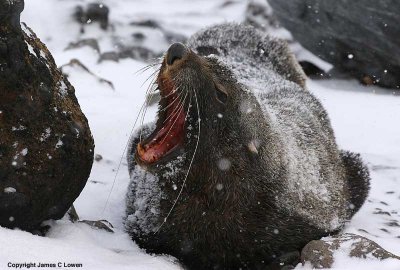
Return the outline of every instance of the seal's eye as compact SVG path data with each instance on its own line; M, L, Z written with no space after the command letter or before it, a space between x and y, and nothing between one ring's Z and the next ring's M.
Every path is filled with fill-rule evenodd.
M227 92L223 88L222 86L215 84L213 85L215 85L216 95L217 100L224 104L227 102L228 96Z
M216 55L220 55L219 51L214 47L210 46L200 46L196 48L197 51L199 55L206 56L213 54Z

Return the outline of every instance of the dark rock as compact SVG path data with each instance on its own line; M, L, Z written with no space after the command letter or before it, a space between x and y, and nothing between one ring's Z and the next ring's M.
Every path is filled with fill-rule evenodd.
M95 161L99 162L100 161L104 158L99 154L96 154L95 157Z
M94 142L86 118L82 112L75 96L75 89L57 68L52 56L46 47L25 24L21 30L19 17L24 5L24 1L12 1L0 0L0 37L1 42L0 49L0 193L0 226L31 231L37 229L44 220L62 218L85 186L92 167Z
M105 61L110 61L119 62L120 59L124 59L129 58L142 61L148 61L161 56L161 53L157 53L150 49L140 45L127 45L116 42L115 49L116 47L115 51L106 52L101 54L98 61L99 63Z
M355 257L365 259L373 257L380 260L389 259L395 259L400 260L400 257L397 256L387 251L373 241L361 236L353 234L344 234L328 239L310 241L303 249L301 255L301 260L303 264L310 262L313 268L319 269L326 268L331 268L334 261L333 253L339 249L345 249L350 257ZM350 242L350 249L349 247L348 242Z
M90 39L83 39L76 42L73 42L69 43L69 44L65 50L78 49L86 46L90 47L98 53L100 53L100 48L97 40L92 38Z
M72 67L79 68L90 75L94 77L101 83L107 84L113 91L115 89L113 83L110 81L105 79L98 76L92 72L83 64L77 59L72 59L70 62L60 67L61 71L67 76L69 75L65 72L65 67Z
M393 254L384 249L379 245L371 240L368 239L360 236L354 235L351 236L351 241L355 241L352 245L350 253L349 252L350 257L354 257L366 259L370 256L381 260L388 259L395 259L400 260L400 257ZM346 241L345 239L342 243Z
M135 33L133 33L132 36L135 40L139 41L143 41L146 37L143 33L139 32Z
M85 220L83 220L78 222L86 224L94 228L107 231L108 232L114 233L113 228L114 228L112 224L109 222L105 220L93 221Z
M15 28L19 28L20 20L20 13L23 11L24 7L24 2L23 0L19 0L9 1L2 0L1 2L0 0L0 22L2 26L5 22Z
M75 9L74 16L75 20L82 25L86 24L87 22L86 12L82 6L77 6ZM82 27L82 31L83 33L83 29Z
M390 233L387 229L383 228L380 228L381 231L388 233Z
M237 4L237 2L229 0L227 1L226 1L219 6L222 8L224 8L229 7L235 4Z
M99 59L98 62L100 63L104 61L110 61L119 62L119 54L116 52L106 52L101 54Z
M306 61L300 61L299 63L303 69L303 70L307 76L315 79L324 78L330 77L331 76L314 64L310 62Z
M378 210L379 211L374 211L373 214L384 215L392 216L391 215L390 213L386 211Z
M393 220L385 224L391 227L400 227L400 225L398 221L397 220Z
M86 13L87 19L91 21L92 22L99 22L102 29L106 30L108 27L109 18L108 20L109 12L109 8L105 5L102 3L93 3L88 5Z
M333 254L333 250L337 250L337 247L332 247L331 244L326 242L322 240L314 240L307 244L303 249L301 255L301 260L303 263L310 262L313 267L319 269L326 268L330 268L334 261Z
M187 41L187 37L184 35L171 31L170 30L163 27L162 27L160 23L154 20L144 20L140 21L134 21L130 23L131 26L144 27L146 27L154 29L158 29L163 35L168 43L175 43L177 42L184 43Z
M150 28L161 29L161 27L159 23L157 21L153 20L143 20L139 21L134 21L130 23L130 25L135 26L148 27Z
M82 25L86 24L90 24L94 22L98 22L103 30L107 30L107 29L109 25L109 9L105 4L101 3L91 3L86 6L86 8L82 7L83 6L78 6L75 11L74 16L77 22L81 23ZM83 32L83 27L82 30Z
M120 46L120 49L118 55L120 59L130 58L138 60L143 60L145 61L156 58L162 56L159 54L157 54L153 51L145 47L139 46Z
M79 219L79 215L78 215L74 206L73 204L70 209L69 209L67 213L70 221L73 222L77 222Z
M393 0L375 0L355 1L339 0L334 2L313 0L295 0L291 1L269 0L275 14L281 22L304 47L341 70L357 78L365 84L376 84L386 87L400 89L400 27L398 21L398 12L400 8L400 2Z
M373 165L372 168L372 170L378 171L385 170L397 170L400 168L395 166L379 165Z
M369 232L364 229L358 229L358 231L363 233L368 234L376 238L380 238L381 236L374 234L373 234Z
M273 13L272 9L267 2L268 1L262 2L258 2L250 1L250 3L248 4L245 16L245 23L249 24L258 29L267 32L275 28L276 30L279 26L278 20Z
M176 43L186 43L187 39L187 37L181 34L180 34L173 32L165 30L163 30L163 33L167 42L171 44Z
M94 184L100 184L105 185L105 182L93 180L89 181Z

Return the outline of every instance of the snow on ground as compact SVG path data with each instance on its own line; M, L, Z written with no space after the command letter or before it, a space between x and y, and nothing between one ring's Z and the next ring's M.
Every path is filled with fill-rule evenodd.
M102 52L114 50L116 38L123 42L130 42L132 31L140 31L146 34L150 41L143 45L160 52L166 49L168 45L155 30L130 27L128 22L153 18L161 22L164 28L188 36L202 27L218 22L243 20L246 1L236 1L222 9L224 1L182 0L112 0L104 1L111 9L110 19L114 30L104 33L95 25L88 26L84 35L79 33L80 26L72 21L71 13L76 5L89 2L74 0L65 1L43 0L39 1L27 1L22 18L48 46L59 66L66 64L73 58L78 59L96 75L112 82L115 89L104 83L99 83L97 79L77 67L66 67L64 71L68 73L82 108L88 119L96 144L95 152L104 158L95 162L87 186L74 204L81 219L92 220L106 219L115 226L114 234L92 228L84 224L73 224L66 219L51 222L52 228L47 237L34 236L25 232L0 228L0 269L5 269L8 263L40 262L45 263L81 263L85 269L181 269L173 258L166 256L152 256L139 249L123 230L122 220L125 208L125 194L129 180L124 152L128 138L144 100L147 85L146 80L154 70L139 72L146 64L132 59L122 60L118 63L108 61L98 64L98 53L89 47L65 51L68 44L81 38L97 38ZM400 128L398 124L400 109L400 98L389 91L373 87L364 87L352 80L309 81L307 86L322 102L328 111L340 146L344 149L361 153L371 170L372 188L368 201L344 231L362 235L375 241L393 253L400 255ZM372 264L349 258L344 254L337 254L336 269L400 269L400 264L396 262L376 262ZM151 107L147 112L145 122L154 118L155 108ZM312 269L307 265L297 267L301 269ZM122 163L115 177L122 157ZM106 201L110 195L109 202L106 207Z

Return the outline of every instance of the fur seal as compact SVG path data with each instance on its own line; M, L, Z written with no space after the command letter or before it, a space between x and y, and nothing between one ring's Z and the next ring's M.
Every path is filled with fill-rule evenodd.
M187 45L176 43L169 48L162 63L156 82L161 95L157 122L144 126L133 136L128 154L128 159L131 182L127 194L126 229L139 246L152 253L170 254L178 258L190 269L263 269L281 257L299 250L310 241L339 230L363 204L369 190L369 174L358 155L338 150L328 116L321 104L305 87L305 76L285 42L264 35L252 27L239 24L222 24L203 30L192 36Z

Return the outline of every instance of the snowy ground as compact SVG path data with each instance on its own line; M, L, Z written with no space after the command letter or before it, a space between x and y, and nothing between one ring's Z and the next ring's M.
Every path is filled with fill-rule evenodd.
M158 31L129 26L129 22L151 18L159 20L164 28L187 36L204 26L225 21L243 21L246 1L234 1L222 9L223 0L187 0L112 0L104 1L111 9L110 19L115 28L105 33L95 25L88 26L84 35L79 33L80 26L73 22L71 15L75 6L87 2L76 0L62 1L44 0L39 1L27 1L22 18L48 46L59 66L64 65L74 58L78 59L96 75L113 82L115 90L77 67L67 67L64 71L68 73L81 106L88 119L96 144L95 152L103 157L101 161L95 162L88 183L74 205L81 219L92 220L106 219L115 226L115 234L94 229L84 224L73 224L66 219L52 222L52 229L46 238L38 237L25 232L0 228L0 269L5 269L8 263L40 262L45 263L82 263L84 269L181 269L172 257L164 256L152 256L139 249L123 230L122 219L125 207L124 202L126 189L129 181L124 153L128 138L145 97L146 81L153 71L137 72L145 63L129 59L122 60L118 63L108 61L98 64L98 53L89 47L65 51L69 43L84 38L97 38L102 52L115 49L115 39L127 43L132 42L131 33L137 31L145 33L149 38L143 45L161 52L169 46ZM340 147L361 153L371 170L372 188L368 201L345 229L348 232L359 234L375 241L393 253L400 255L400 128L398 124L400 112L400 97L388 91L373 87L364 87L351 80L338 80L320 81L308 80L308 87L324 104L330 116ZM336 269L400 269L400 263L391 261L370 263L354 259L350 260L343 254L337 254ZM154 119L155 107L147 110L146 119ZM311 269L308 265L298 269ZM121 157L122 163L117 173ZM115 184L112 188L116 174Z

